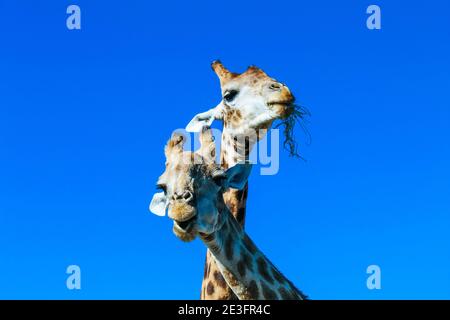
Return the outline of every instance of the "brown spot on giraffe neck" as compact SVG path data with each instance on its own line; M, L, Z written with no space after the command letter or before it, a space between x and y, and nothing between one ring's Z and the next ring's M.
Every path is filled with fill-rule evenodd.
M272 275L278 283L283 284L287 283L285 278L281 273L281 272L277 270L277 269L273 267L271 270Z
M257 261L258 271L261 275L268 283L273 284L274 282L273 278L271 276L268 271L268 267L266 261L261 257L257 259Z
M266 285L267 284L261 283L262 292L265 299L268 300L274 300L278 299L277 293Z
M221 273L219 271L215 270L214 273L214 278L217 283L220 287L224 289L227 288L227 284Z
M238 272L241 277L245 277L247 269L245 262L241 259L238 263L237 266Z
M227 258L227 259L231 261L233 258L234 250L233 246L234 244L234 240L231 234L229 234L225 243L225 254Z
M244 278L248 270L249 272L253 271L253 269L252 260L250 256L243 247L241 247L240 252L240 259L238 263L237 264L237 268L239 273L242 278Z
M227 161L224 153L221 154L220 164L222 168L226 170L227 169L229 168L229 165Z
M257 252L257 248L256 247L252 241L248 236L249 235L245 235L243 241L246 248L252 255L256 253Z
M259 299L259 290L257 284L253 279L249 284L248 291L251 296L250 298L253 299Z
M241 262L242 260L244 264L247 269L251 272L253 271L253 262L249 254L245 252L246 251L241 249Z
M207 294L209 295L213 295L215 290L214 287L214 286L210 280L207 285Z
M226 109L226 111L224 115L224 126L227 127L238 127L240 124L242 120L242 114L240 110L236 109Z

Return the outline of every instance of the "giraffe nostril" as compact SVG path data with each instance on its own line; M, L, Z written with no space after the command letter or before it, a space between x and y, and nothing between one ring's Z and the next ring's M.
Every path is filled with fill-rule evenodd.
M186 191L182 194L184 195L182 196L184 200L188 201L189 200L192 198L192 193L188 191Z
M283 86L279 83L274 83L270 84L270 89L275 90L280 90L282 87Z
M178 193L176 191L172 197L173 200L184 200L189 201L193 196L191 192L189 191L185 191L181 193Z

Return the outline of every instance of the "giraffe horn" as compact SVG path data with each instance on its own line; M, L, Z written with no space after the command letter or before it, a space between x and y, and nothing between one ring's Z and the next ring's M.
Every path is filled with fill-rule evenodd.
M215 160L216 150L216 146L214 141L214 137L210 128L205 126L202 130L200 134L200 145L199 152L206 161L213 161Z
M216 60L212 62L211 66L212 68L219 78L221 82L222 83L223 83L230 80L231 79L236 76L235 74L226 69L220 60Z
M171 137L167 143L165 149L165 153L166 157L168 157L173 153L182 153L183 149L183 146L186 139L184 135L183 135L178 132L174 132Z

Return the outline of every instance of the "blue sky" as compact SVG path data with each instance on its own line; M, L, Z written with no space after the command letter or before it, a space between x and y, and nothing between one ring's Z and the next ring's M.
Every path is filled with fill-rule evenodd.
M198 299L206 249L200 241L184 244L171 233L171 221L151 215L147 209L164 162L163 146L173 130L185 126L193 115L217 104L220 94L218 81L209 64L219 57L232 71L242 71L252 63L287 84L312 114L309 127L313 142L300 148L307 161L295 160L282 151L279 174L272 176L259 176L257 167L250 179L247 231L262 250L294 282L313 299L450 299L450 125L450 6L448 1L233 1L126 1L46 1L1 1L0 6L0 160L1 164L0 205L0 298L79 299ZM65 24L67 5L78 4L82 11L82 31L68 31ZM382 10L382 30L374 31L366 29L366 7L375 2ZM81 266L82 290L70 291L65 287L67 265ZM366 268L373 263L381 267L382 290L366 289ZM305 137L298 129L297 137L302 143Z

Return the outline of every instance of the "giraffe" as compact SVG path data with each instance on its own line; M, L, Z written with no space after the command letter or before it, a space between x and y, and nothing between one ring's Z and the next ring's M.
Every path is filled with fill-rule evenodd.
M217 59L211 65L220 80L222 99L218 105L214 108L196 115L186 127L187 132L196 132L205 126L210 126L215 119L223 121L223 131L221 140L221 166L225 169L230 168L240 161L248 161L249 154L257 141L262 139L275 120L279 119L287 121L295 116L300 117L304 115L303 111L294 105L295 98L287 86L272 78L259 68L251 65L245 72L239 74L231 72ZM207 250L201 293L201 299L228 300L237 299L231 289L226 284L221 274L217 272L218 268L209 250ZM248 192L248 184L241 190L230 188L224 195L224 200L233 215L243 227L245 223L246 203ZM208 290L208 283L215 283L217 289L212 292Z
M150 210L157 215L164 216L167 208L169 218L173 220L173 231L177 237L186 242L192 241L198 236L208 248L213 256L219 269L213 272L220 272L237 298L243 300L302 300L307 297L293 285L269 260L257 247L231 213L225 203L223 196L224 191L230 188L241 190L246 185L251 169L251 165L246 163L240 163L226 169L215 163L215 143L210 129L204 128L200 136L201 146L196 152L183 151L184 137L178 133L174 133L165 147L166 167L164 173L158 178L157 186L164 191L155 194L150 205ZM215 291L217 287L210 281L207 285L207 290L211 292Z

